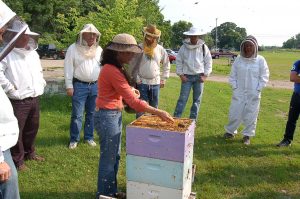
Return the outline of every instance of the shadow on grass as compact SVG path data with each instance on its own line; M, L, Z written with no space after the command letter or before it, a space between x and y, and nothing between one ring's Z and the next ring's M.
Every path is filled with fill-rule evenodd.
M53 192L44 192L40 191L28 192L20 192L20 195L22 199L95 199L96 197L96 191L95 193L91 192L67 192L68 187L61 187L61 190ZM122 186L123 187L118 187L119 191L124 192L126 192L126 187ZM62 193L61 194L62 190L66 190L66 192Z
M53 192L49 193L45 192L40 192L36 191L38 192L20 192L20 195L22 199L84 199L95 199L96 197L96 193L84 192L76 192L72 193L68 192L62 193ZM62 187L62 189L67 189L67 187Z
M242 189L245 196L240 198L298 198L299 195L289 196L285 197L284 193L271 192L266 192L266 197L261 197L265 194L251 189L252 188L267 185L276 189L281 189L281 187L285 187L288 189L289 184L298 184L300 177L300 167L298 158L300 153L299 147L289 148L277 148L274 143L269 144L265 144L258 140L259 143L252 142L250 146L246 146L241 142L242 136L239 136L231 140L226 140L220 135L212 135L210 136L203 136L195 139L194 152L194 161L199 169L196 173L195 179L195 183L203 187L207 186L210 188L217 187L221 188L220 192L226 193L227 190L233 190ZM269 193L272 197L268 197Z
M264 199L268 198L277 199L298 199L300 198L300 194L291 194L279 192L268 191L270 192L264 191L266 192L252 192L246 195L247 196L239 197L234 197L231 199Z

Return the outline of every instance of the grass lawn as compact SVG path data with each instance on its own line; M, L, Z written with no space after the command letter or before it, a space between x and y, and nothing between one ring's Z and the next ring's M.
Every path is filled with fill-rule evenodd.
M227 83L206 82L200 114L195 131L194 162L197 166L195 180L192 190L197 192L197 198L213 199L246 198L260 199L273 198L279 199L300 198L300 144L299 129L296 130L295 140L292 147L280 149L273 146L281 140L285 126L291 91L287 90L265 89L262 95L261 110L257 127L257 136L253 138L250 146L244 146L241 142L242 136L238 135L234 140L226 141L222 138L224 131L223 127L227 121L231 95L231 91ZM67 148L69 137L69 127L71 104L70 98L63 96L44 96L41 100L41 118L40 129L36 142L37 153L46 157L46 162L40 163L32 162L25 162L30 167L29 171L19 173L20 192L23 199L84 199L94 199L96 190L99 155L99 146L92 148L81 142L76 150L71 150ZM172 113L175 107L180 88L179 79L174 77L168 80L165 88L161 90L160 107ZM122 141L122 156L118 178L119 187L122 191L126 191L125 156L125 130ZM135 119L135 115L123 113L123 120L124 130L127 124ZM184 117L188 116L191 101L189 102ZM98 135L95 140L98 141Z
M273 80L289 80L290 70L294 62L299 59L299 54L300 52L284 51L262 51L258 53L263 56L264 56L268 64L270 71L270 79ZM219 75L229 75L231 69L230 60L227 59L229 58L222 58L218 59L213 59L213 70L212 74ZM176 72L176 65L172 63L171 68L171 72Z

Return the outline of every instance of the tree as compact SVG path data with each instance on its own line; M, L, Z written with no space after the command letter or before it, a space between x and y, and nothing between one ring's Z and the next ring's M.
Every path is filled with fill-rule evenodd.
M164 21L164 17L158 4L160 2L157 0L138 0L138 6L137 10L136 15L144 19L144 26L146 26L149 24L155 24L161 31L160 44L161 42L164 47L170 47L171 43L170 44L171 36L171 25L170 21Z
M291 49L294 48L298 48L299 50L300 46L300 33L298 34L294 37L292 37L283 43L283 48L287 48Z
M212 49L214 46L214 41L210 33L209 33L205 35L204 35L202 39L204 40L206 45L207 45L209 49Z
M105 8L99 5L97 12L91 12L86 16L82 16L77 19L77 23L75 29L66 37L74 38L82 28L84 24L88 22L94 24L101 33L101 37L100 42L101 46L105 46L108 42L112 40L113 36L120 33L128 33L133 35L138 41L142 41L141 27L143 27L143 17L137 17L136 14L137 5L138 1L136 0L115 0L113 4L111 4Z
M239 49L240 45L240 44L247 35L246 30L245 28L236 27L238 26L234 23L230 22L226 22L217 27L217 34L218 42L217 46L220 48L225 48L229 49L234 48L235 50ZM216 28L215 28L211 31L211 35L213 36L214 39L216 36Z
M162 31L161 42L170 47L171 29L170 21L164 21L164 18L158 5L159 0L67 0L6 0L5 2L26 21L32 30L41 34L40 43L54 43L61 48L65 48L74 42L77 34L84 24L89 23L93 23L98 28L102 34L100 42L103 45L110 41L115 34L125 32L134 35L138 41L142 41L142 28L150 23L156 24L158 28Z
M174 23L171 28L172 32L171 41L171 47L174 49L179 49L182 44L182 41L184 38L183 32L187 31L192 27L192 23L184 21L181 21Z

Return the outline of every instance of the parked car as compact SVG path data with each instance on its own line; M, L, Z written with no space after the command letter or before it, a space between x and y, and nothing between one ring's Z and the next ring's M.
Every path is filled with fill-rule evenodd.
M65 57L65 52L67 51L63 50L58 50L55 45L56 44L43 44L38 46L37 53L39 54L40 58L44 58L44 57L48 58L59 59L64 59Z
M176 62L176 56L174 54L168 53L169 60L171 64L175 64Z
M176 55L178 54L176 52L171 49L165 49L169 55L170 54L177 56Z
M177 61L176 60L177 52L176 54L173 50L169 49L164 49L167 51L170 63L173 64Z
M213 59L219 59L221 57L227 57L233 59L235 59L236 58L238 54L235 53L230 51L220 50L218 51L211 51L211 55Z

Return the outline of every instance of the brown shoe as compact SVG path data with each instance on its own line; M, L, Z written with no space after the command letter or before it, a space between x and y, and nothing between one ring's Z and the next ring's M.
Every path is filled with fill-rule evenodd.
M18 169L16 170L20 172L25 171L29 169L25 164L23 164L15 167Z
M31 157L30 156L25 158L25 160L31 160L40 162L45 161L45 158L41 156L36 155Z

